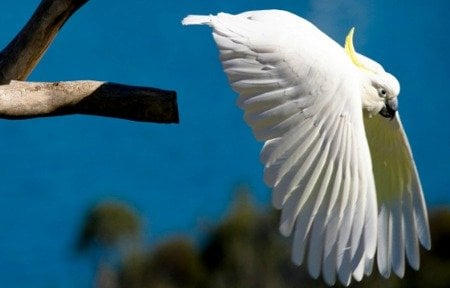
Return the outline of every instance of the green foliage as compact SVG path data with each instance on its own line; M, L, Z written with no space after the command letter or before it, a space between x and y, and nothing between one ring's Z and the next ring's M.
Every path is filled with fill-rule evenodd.
M430 222L432 223L431 230L431 234L433 235L432 242L432 249L438 258L447 263L450 259L450 209L440 209L442 210L434 211L430 216ZM450 274L450 268L448 274Z
M262 211L258 211L251 200L248 191L240 191L229 214L223 222L219 224L217 228L212 231L202 253L202 258L205 266L208 271L208 287L259 287L263 288L276 287L292 287L292 283L302 283L303 287L324 287L320 281L311 279L302 269L294 266L290 260L291 242L279 234L278 229L279 213L271 208L269 213Z
M119 283L121 287L134 288L157 287L163 288L187 287L201 287L204 283L204 279L205 275L203 266L200 260L199 255L194 246L190 241L180 238L164 243L160 246L152 253L139 254L131 255L124 263L120 272Z
M266 280L276 279L276 275L272 275L277 261L266 261L269 259L278 256L274 253L273 241L271 241L271 229L266 226L267 222L260 217L247 195L239 195L238 199L232 212L219 227L212 232L208 241L202 254L202 258L211 276L209 287L276 287Z
M191 241L184 238L173 239L158 246L152 250L134 251L125 256L118 270L118 287L135 288L156 287L160 288L203 287L221 288L236 287L280 288L289 287L326 287L322 280L312 280L304 268L293 265L290 259L292 239L283 238L278 231L279 213L271 208L268 212L259 210L252 202L248 189L241 188L227 217L208 233L206 241L199 251ZM383 279L376 270L376 265L372 276L366 277L359 283L354 281L350 287L377 287L390 288L423 287L450 287L450 210L444 209L430 213L430 222L433 245L431 251L421 251L421 269L417 272L407 266L405 278L401 279L393 275L388 279ZM120 205L108 203L96 207L88 216L93 222L85 228L82 239L100 239L105 243L114 243L120 235L133 235L139 231L139 222L134 213ZM106 224L114 227L105 228ZM343 287L337 283L335 287Z
M136 212L131 208L125 204L115 201L106 201L95 206L89 210L85 217L78 241L77 245L78 251L84 251L94 243L106 247L116 246L120 241L139 238L141 231L141 225L140 220Z

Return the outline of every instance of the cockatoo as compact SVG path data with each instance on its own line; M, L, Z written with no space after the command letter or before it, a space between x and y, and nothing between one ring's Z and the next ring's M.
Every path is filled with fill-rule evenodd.
M220 58L232 88L239 94L237 105L245 111L244 117L257 139L264 142L260 157L264 167L264 182L273 189L273 205L281 211L280 232L287 237L293 233L292 261L298 265L305 263L311 277L318 278L321 274L327 285L333 285L337 279L347 287L353 278L358 281L371 274L375 256L379 272L387 279L392 271L402 278L405 270L405 256L412 268L419 269L419 241L426 250L431 247L427 211L421 185L408 141L400 120L397 98L400 90L399 82L378 63L356 52L353 45L353 27L346 38L343 48L307 20L285 11L273 10L261 10L232 15L220 12L217 16L187 16L181 23L185 25L209 25L220 53Z

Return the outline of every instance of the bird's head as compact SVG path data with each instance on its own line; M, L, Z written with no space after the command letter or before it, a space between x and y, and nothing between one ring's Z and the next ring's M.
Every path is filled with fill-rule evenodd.
M352 28L346 38L345 43L345 51L351 61L356 67L363 79L363 86L362 101L363 107L370 115L374 115L378 113L384 117L391 119L395 117L395 114L398 108L398 104L397 97L400 91L400 85L397 79L391 74L386 72L380 64L356 52L353 45L353 38L354 28Z

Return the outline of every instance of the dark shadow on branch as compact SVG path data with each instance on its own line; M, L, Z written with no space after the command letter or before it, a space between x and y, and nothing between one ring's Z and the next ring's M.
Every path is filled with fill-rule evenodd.
M142 87L136 87L107 82L103 84L91 94L78 103L74 108L74 113L120 118L129 120L162 123L179 123L179 118L177 105L176 92L163 90L154 88Z
M15 82L12 80L25 80L37 64L65 22L81 7L89 0L42 0L33 15L24 27L0 54L0 118L7 119L27 119L37 117L55 116L73 114L85 114L119 118L138 121L161 123L179 123L179 117L175 92L146 87L138 87L95 81L82 81L47 83L32 83L28 85L24 82ZM45 89L44 93L39 93L38 89Z
M33 82L11 81L10 85L0 85L0 118L13 120L76 114L83 114L119 118L136 121L163 123L179 123L176 92L154 88L133 86L107 82L95 81L72 81L51 83L47 82Z

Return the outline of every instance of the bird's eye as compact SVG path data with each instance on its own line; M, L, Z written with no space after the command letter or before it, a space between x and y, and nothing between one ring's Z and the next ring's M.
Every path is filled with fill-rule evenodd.
M378 92L379 90L379 96L383 98L386 98L387 91L383 88L379 88Z

